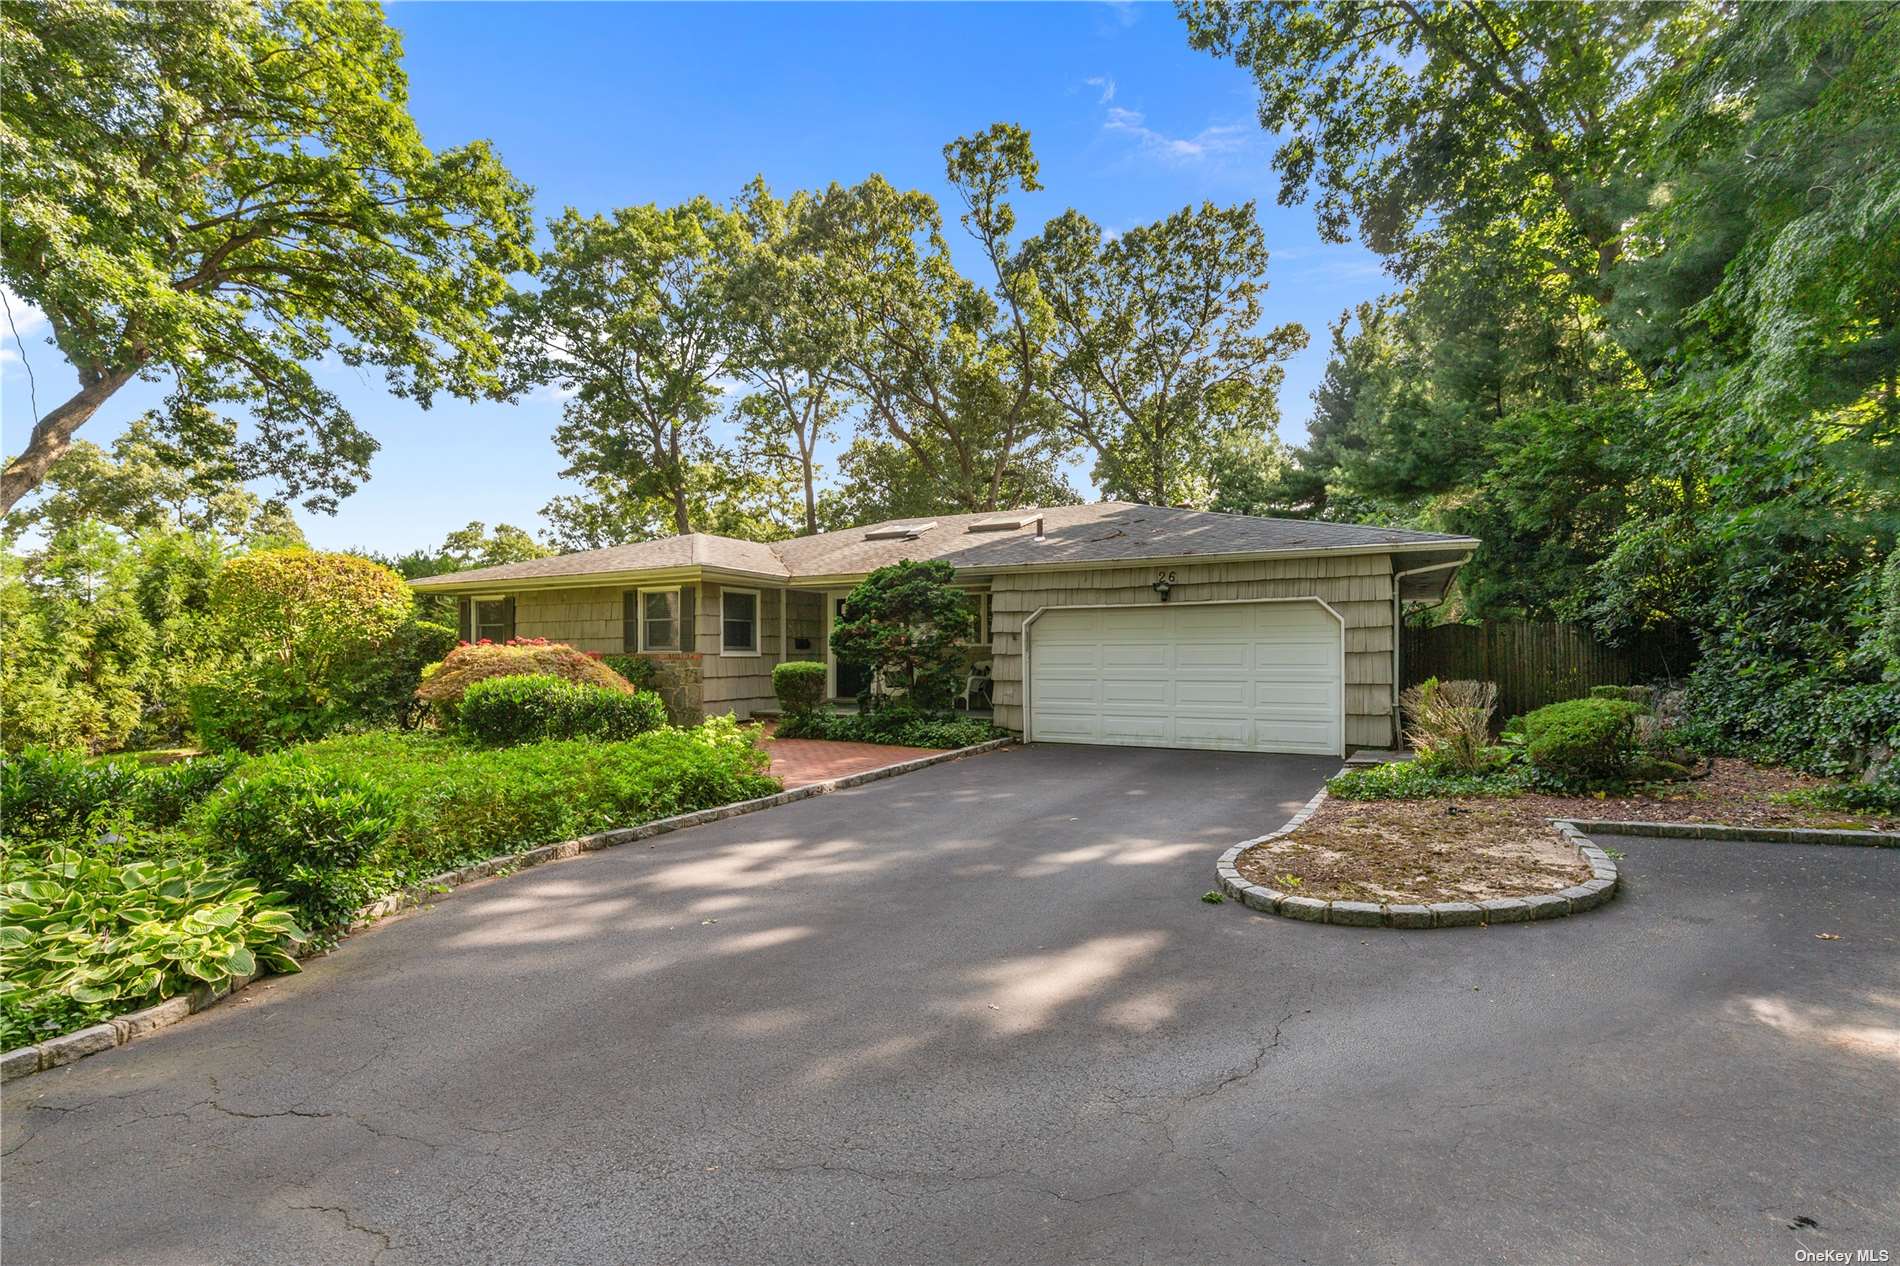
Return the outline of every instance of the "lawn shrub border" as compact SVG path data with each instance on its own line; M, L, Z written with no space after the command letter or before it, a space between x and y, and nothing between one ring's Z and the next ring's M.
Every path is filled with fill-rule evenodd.
M347 930L354 932L392 914L430 902L467 883L717 821L908 773L922 768L1008 747L1015 739L1002 738L726 805L656 820L633 827L611 830L492 858L421 880L358 909ZM264 972L208 986L109 1021L0 1054L0 1082L9 1082L114 1048L185 1019L253 983ZM293 957L308 958L313 951L299 948Z

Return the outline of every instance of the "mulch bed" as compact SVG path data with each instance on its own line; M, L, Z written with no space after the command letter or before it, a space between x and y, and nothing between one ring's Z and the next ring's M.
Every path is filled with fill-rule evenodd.
M1696 822L1749 826L1892 829L1899 825L1890 815L1857 814L1778 803L1774 796L1822 784L1820 780L1783 769L1718 757L1706 776L1640 791L1597 796L1530 793L1512 797L1468 797L1406 801L1346 801L1330 797L1296 833L1249 849L1235 863L1244 879L1281 891L1321 899L1427 903L1528 895L1553 891L1590 878L1590 869L1548 823L1550 819Z
M1543 816L1504 799L1347 802L1331 798L1294 834L1258 845L1241 854L1235 865L1245 879L1286 893L1326 900L1422 903L1477 900L1551 892L1591 879L1591 869Z
M1734 758L1716 758L1707 776L1655 787L1646 793L1576 796L1525 794L1513 800L1545 817L1625 821L1658 821L1813 828L1893 829L1897 822L1891 815L1863 814L1777 803L1774 796L1824 785L1824 780L1777 767L1759 766Z

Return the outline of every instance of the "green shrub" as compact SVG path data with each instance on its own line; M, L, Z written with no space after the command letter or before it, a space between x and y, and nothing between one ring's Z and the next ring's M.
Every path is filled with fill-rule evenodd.
M1900 814L1900 776L1870 782L1852 782L1832 783L1819 787L1789 793L1781 798L1788 802L1811 807L1859 813L1886 814Z
M944 560L904 561L875 570L846 597L843 618L833 627L829 645L841 661L870 668L870 686L859 698L866 711L885 705L885 687L895 689L908 706L924 709L947 707L957 688L959 671L967 661L962 645L975 635L977 621L971 596L955 585L955 568Z
M197 856L129 862L57 847L41 857L8 856L0 896L0 1047L14 1048L183 992L199 981L214 985L267 967L290 973L298 970L282 943L302 933L279 893L265 895L233 866Z
M191 807L211 793L231 769L230 762L211 755L163 766L141 766L126 760L90 761L77 751L56 751L31 746L0 760L0 825L9 840L61 840L84 834L95 834L124 819L157 829L176 825Z
M1637 704L1646 709L1652 706L1655 692L1652 687L1644 685L1597 685L1589 688L1588 697L1595 699L1607 699Z
M786 717L797 716L814 711L824 704L828 672L825 663L805 661L790 661L774 666L773 683L775 694Z
M628 654L601 654L598 660L637 689L651 688L658 674L658 665L650 658Z
M664 705L657 694L643 690L627 694L595 686L572 683L556 677L536 674L488 678L474 683L465 692L457 712L457 728L477 742L497 746L552 739L624 740L661 727L667 722Z
M358 867L355 877L365 888L353 897L365 902L439 872L509 852L768 794L780 785L765 773L768 756L753 743L757 727L742 727L726 717L693 730L661 729L624 742L548 741L503 748L475 748L451 736L422 732L382 731L322 741L253 760L241 767L193 821L207 838L219 838L221 806L253 783L281 778L332 779L347 787L373 787L394 826ZM268 814L269 796L256 803Z
M598 659L565 645L535 641L502 645L478 644L460 646L421 681L415 696L444 720L452 720L466 690L478 681L502 676L545 675L626 694L634 690L629 682Z
M786 716L775 732L781 738L807 738L929 748L962 748L1008 735L987 722L955 714L925 712L893 706L871 714L837 714L817 712Z
M255 752L320 737L352 724L375 724L390 718L377 715L373 700L407 670L385 666L414 607L408 588L394 572L359 557L299 549L275 549L239 556L226 563L211 586L211 616L230 655L225 665L189 693L193 726L207 747ZM423 653L418 645L405 652L411 656Z
M1637 752L1636 719L1644 708L1631 702L1600 698L1587 698L1554 703L1524 716L1525 754L1539 778L1555 786L1579 787L1626 778Z
M1518 794L1523 788L1522 776L1513 769L1484 773L1463 773L1435 771L1415 761L1395 762L1346 771L1328 781L1327 790L1336 798L1353 801L1426 799L1444 797L1507 796Z
M364 773L290 764L257 772L236 780L205 804L202 821L208 838L236 853L245 872L267 887L288 891L306 922L315 929L346 923L352 910L369 898L375 876L362 872L372 853L389 839L396 827L396 801Z

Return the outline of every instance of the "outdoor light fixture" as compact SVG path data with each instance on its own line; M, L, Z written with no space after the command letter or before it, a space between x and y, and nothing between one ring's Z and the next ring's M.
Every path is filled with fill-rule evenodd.
M1173 572L1167 572L1159 575L1151 587L1159 596L1160 600L1165 604L1168 600L1172 586Z

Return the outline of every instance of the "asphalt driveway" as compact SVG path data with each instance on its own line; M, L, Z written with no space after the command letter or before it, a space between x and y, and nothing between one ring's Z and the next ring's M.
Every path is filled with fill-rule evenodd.
M1586 918L1414 935L1300 924L1200 902L1223 845L1277 825L1311 794L1334 761L1033 746L1005 751L489 882L353 938L303 976L271 981L160 1035L10 1087L4 1109L4 1260L24 1263L1273 1262L1794 1262L1800 1250L1900 1249L1900 851L1652 840L1606 841L1625 854L1626 895Z

